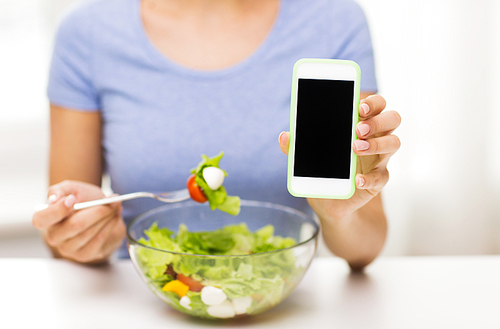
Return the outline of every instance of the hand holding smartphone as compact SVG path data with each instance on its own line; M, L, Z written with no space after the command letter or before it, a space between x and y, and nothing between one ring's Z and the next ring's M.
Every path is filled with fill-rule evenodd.
M360 87L360 68L355 62L343 60L317 59L301 59L294 64L292 90L290 124L290 139L288 165L288 189L291 194L298 197L304 197L338 199L348 199L354 194L357 157L352 148L353 142L356 138L355 128L358 122L358 114Z

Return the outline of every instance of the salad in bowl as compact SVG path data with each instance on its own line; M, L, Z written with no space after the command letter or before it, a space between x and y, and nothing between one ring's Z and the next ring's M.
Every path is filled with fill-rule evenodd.
M198 200L166 205L149 211L139 216L128 225L127 232L129 254L136 269L143 280L158 297L176 310L194 316L213 319L226 319L261 313L280 303L292 292L305 273L316 251L319 227L312 217L294 209L280 205L265 202L242 200L234 196L223 206L225 198L219 197L219 205L209 207ZM206 193L207 187L204 180L199 186L203 186L202 192L208 196L211 192Z

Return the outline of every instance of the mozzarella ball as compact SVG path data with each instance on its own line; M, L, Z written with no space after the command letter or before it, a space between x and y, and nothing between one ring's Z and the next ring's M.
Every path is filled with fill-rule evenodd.
M220 304L226 300L227 298L226 294L220 289L212 286L205 286L201 291L201 300L207 305L216 305Z
M232 304L236 314L245 314L249 306L250 307L252 303L252 298L249 296L244 296L246 297L241 297L232 299Z
M230 301L226 299L225 301L220 304L216 305L209 306L207 309L207 312L210 316L218 318L231 318L235 316L236 314L231 302Z
M203 177L205 181L211 190L216 190L221 186L222 186L225 176L224 171L223 172L220 168L214 167L207 167L203 169Z
M190 305L191 301L189 297L187 296L183 296L180 300L180 302L179 300L180 305L189 310L193 310L192 309Z

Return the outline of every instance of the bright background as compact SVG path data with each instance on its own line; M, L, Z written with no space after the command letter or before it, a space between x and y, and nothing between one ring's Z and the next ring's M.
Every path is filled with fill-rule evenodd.
M496 93L500 90L500 0L357 0L365 11L371 27L380 92L388 101L388 109L398 110L404 120L397 132L403 146L390 163L391 179L383 194L390 227L389 237L383 255L491 254L500 252L500 171L496 168L500 163L500 147L496 133L500 118ZM31 224L32 206L45 201L48 145L48 104L45 93L52 38L59 16L76 0L0 0L0 162L0 256L48 256L47 252Z

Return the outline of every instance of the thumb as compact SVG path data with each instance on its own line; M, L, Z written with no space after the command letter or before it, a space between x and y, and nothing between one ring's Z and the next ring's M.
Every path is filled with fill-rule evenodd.
M281 132L279 136L279 140L281 151L286 155L288 155L289 145L289 132Z

